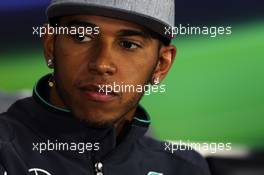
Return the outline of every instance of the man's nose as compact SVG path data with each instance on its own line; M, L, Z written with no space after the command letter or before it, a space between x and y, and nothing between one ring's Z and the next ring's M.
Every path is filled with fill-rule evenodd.
M113 52L110 45L106 44L99 44L101 45L94 49L94 53L92 54L92 58L89 63L88 66L89 72L94 74L103 75L112 75L116 73L117 72L117 68L115 64L114 63L113 56Z

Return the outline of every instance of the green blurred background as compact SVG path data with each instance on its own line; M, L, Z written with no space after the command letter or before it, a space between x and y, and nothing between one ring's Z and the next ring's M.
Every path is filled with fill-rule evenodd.
M144 97L142 102L151 116L153 130L153 134L162 139L171 140L188 140L202 142L229 142L240 145L246 145L252 147L264 147L264 43L264 22L263 17L257 18L253 17L246 20L237 20L232 21L218 20L218 26L226 26L227 24L232 26L232 34L220 36L215 38L196 36L178 36L173 42L177 48L177 55L173 67L165 81L162 83L166 84L166 93L159 93ZM5 43L2 42L2 50L0 53L0 91L12 93L24 89L31 89L38 78L51 71L46 66L40 45L41 40L37 39L29 40L30 44L23 42L13 34ZM31 34L31 28L22 32L29 32L29 36L35 38ZM209 20L204 24L216 24Z

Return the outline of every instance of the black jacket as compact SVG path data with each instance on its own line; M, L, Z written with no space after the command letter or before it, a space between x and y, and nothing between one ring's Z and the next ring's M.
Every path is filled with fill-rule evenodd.
M147 130L150 123L148 115L139 105L132 123L127 126L127 135L119 142L117 142L115 131L113 127L97 128L93 128L80 121L73 117L69 111L66 111L51 105L47 100L48 90L46 86L47 76L44 76L37 84L34 89L32 97L23 99L18 101L9 108L7 112L0 115L0 175L22 175L26 174L35 175L43 175L47 174L56 175L91 175L95 174L102 175L184 175L209 175L208 165L203 158L197 153L193 151L176 151L173 153L165 149L165 142L157 141L144 135Z

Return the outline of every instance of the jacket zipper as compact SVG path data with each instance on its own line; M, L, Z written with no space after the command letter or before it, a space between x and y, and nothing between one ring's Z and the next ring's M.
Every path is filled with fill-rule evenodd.
M96 175L103 175L103 163L99 161L100 162L96 162L94 166Z
M92 162L97 162L95 163L94 164L95 175L103 175L103 169L104 165L103 162L106 162L111 156L115 151L112 151L110 152L101 159L101 161L97 160ZM94 157L94 152L92 152L92 160L95 160L93 159Z
M94 166L94 174L97 175L103 175L103 165L102 161L99 161L99 159L95 158L95 153L96 152L92 151L91 156L92 163Z

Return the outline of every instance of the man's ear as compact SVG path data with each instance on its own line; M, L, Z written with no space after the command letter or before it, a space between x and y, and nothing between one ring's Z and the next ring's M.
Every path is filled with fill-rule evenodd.
M55 34L49 34L48 30L49 30L48 24L44 24L45 29L46 33L43 35L42 39L44 51L44 56L47 64L49 68L53 68L53 64L50 63L53 63L54 55L55 39Z
M176 55L176 47L174 45L171 45L167 46L161 46L161 48L159 54L159 60L157 65L153 76L156 78L160 78L158 79L163 80L165 78L173 63Z

